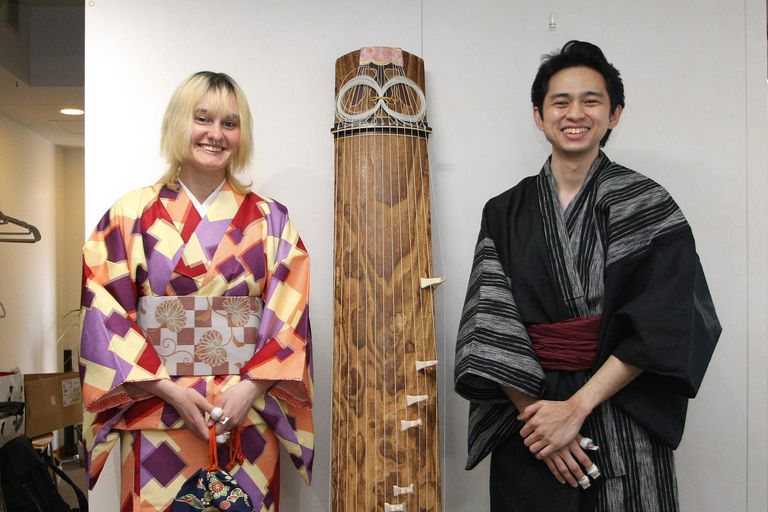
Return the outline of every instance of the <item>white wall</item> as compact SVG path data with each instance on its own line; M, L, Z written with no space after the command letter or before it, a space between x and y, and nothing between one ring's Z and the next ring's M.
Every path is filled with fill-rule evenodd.
M79 312L82 283L82 250L84 242L84 148L61 148L61 165L56 174L56 229L57 235L56 260L57 282L56 286L58 329L57 355L59 359L58 370L63 370L62 354L64 349L71 349L74 358L79 352ZM76 361L72 365L73 371L78 371Z
M330 411L333 281L333 147L331 134L335 58L365 45L398 46L425 59L430 124L434 130L430 150L434 194L433 223L436 271L449 279L438 291L438 350L441 366L445 511L487 510L487 465L465 473L467 404L452 392L454 342L482 205L487 199L538 171L549 150L532 121L528 92L541 55L576 37L597 43L621 71L626 84L627 108L605 152L612 158L663 183L679 202L694 228L700 254L725 331L698 398L691 404L686 435L676 455L683 511L766 510L768 478L766 364L767 205L765 4L762 0L646 1L533 2L436 0L379 2L346 0L320 2L229 0L213 4L199 0L112 2L97 0L86 6L86 229L90 231L104 211L125 191L154 182L163 171L158 149L160 119L173 89L188 74L203 69L229 72L245 88L256 119L256 156L251 173L255 189L287 204L313 258L312 294L317 396L315 417L318 448L312 488L305 488L288 465L283 465L283 510L330 511ZM117 480L113 475L90 495L95 509L117 510ZM548 29L549 13L556 14L557 30Z
M6 317L0 320L0 369L7 371L17 366L25 373L57 371L56 330L56 232L55 186L57 169L61 166L62 153L52 144L4 117L0 116L0 211L9 216L26 222L38 228L42 239L36 243L0 243L0 300L6 311Z

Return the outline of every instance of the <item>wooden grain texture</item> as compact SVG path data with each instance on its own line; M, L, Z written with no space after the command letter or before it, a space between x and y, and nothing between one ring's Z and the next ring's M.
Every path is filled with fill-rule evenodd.
M405 505L404 511L441 512L441 484L436 372L435 366L416 371L416 362L436 359L435 349L433 289L420 289L419 278L432 277L429 178L426 138L385 129L372 133L361 130L336 134L335 145L336 190L335 229L335 314L332 435L332 510L339 512L384 511L384 504ZM359 52L354 52L337 60L337 92L358 64ZM405 74L423 88L423 62L404 52ZM406 395L427 395L427 399L410 406L406 405ZM421 426L401 430L401 422L421 419ZM395 496L394 487L412 486L413 492Z

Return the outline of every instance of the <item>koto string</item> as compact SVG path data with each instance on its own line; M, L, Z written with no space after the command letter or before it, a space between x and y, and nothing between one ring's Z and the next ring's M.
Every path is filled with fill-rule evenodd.
M361 218L364 220L364 231L365 235L363 247L364 252L358 251L358 262L361 254L368 254L368 203L366 202L361 209L360 214L362 217L358 217L358 224ZM363 386L366 386L368 381L368 345L369 339L368 332L369 326L366 321L364 324L365 336L364 335L365 342L363 346L367 349L364 354L365 358L365 363L363 367ZM357 137L358 149L357 153L358 157L357 169L362 169L367 164L363 162L364 154L362 147L362 137ZM366 264L363 274L364 278L365 293L364 298L370 295L368 288L369 283L368 268ZM360 303L360 295L358 291L358 306L356 322L359 327L360 324L360 306L368 306ZM360 440L360 435L356 435L355 465L359 474L359 467L357 463L359 450L356 442ZM362 180L358 176L358 197L364 196ZM370 510L368 500L370 493L365 492L365 510ZM368 466L366 463L364 469L365 477L365 482L369 481ZM359 411L362 404L358 401L356 409L356 418L360 417ZM357 398L360 398L365 391L358 386ZM368 408L366 407L364 412L366 421L363 423L366 425L370 424L367 420ZM358 349L357 354L358 356L357 367L360 368L360 353ZM357 423L356 432L360 433L359 422L356 419ZM359 498L359 493L355 493L356 497L356 503ZM357 269L361 271L362 264ZM358 232L358 240L360 240L360 235ZM358 345L359 350L359 340Z
M340 449L340 440L338 437L338 433L341 427L340 422L339 406L332 411L332 424L336 427L331 430L337 433L337 437L331 440L336 450L335 456L338 458ZM335 214L334 223L334 232L338 234L340 230L337 224L338 211L340 201L344 201L344 194L339 195L339 189L337 185L334 189L334 210ZM343 241L344 237L342 232L341 239L341 243L334 244L334 260L336 261L340 258L339 251L342 251L342 267L344 257L343 248L344 246ZM340 351L336 353L336 348L334 345L334 372L341 375L341 356ZM344 158L341 159L342 176L345 176L345 171ZM335 269L334 274L335 280L339 280L338 271ZM335 144L335 154L338 155L338 141ZM338 494L334 497L336 501L335 508L338 508ZM341 294L341 301L343 304L344 298L344 294L342 289ZM333 484L338 486L339 482L337 478Z
M388 353L387 344L387 336L385 324L386 305L385 307L386 295L382 289L382 357L384 368L382 371L383 375L383 393L387 394L389 374L386 361ZM391 146L387 146L385 142L391 142L388 135L383 134L378 136L381 142L381 151L382 159L387 161L390 164L386 170L389 175L390 181L390 189L389 193L391 194L391 160L383 158L386 152L391 157ZM384 186L385 178L385 165L382 161L380 186ZM394 247L394 235L390 232L390 238L389 253L392 254ZM384 459L383 475L387 475L387 458ZM384 406L383 417L387 417L386 399L383 403ZM384 253L385 237L382 236L382 254ZM384 225L385 210L382 209L382 228ZM390 208L390 227L391 229L392 210ZM390 258L390 264L394 266L394 258ZM396 403L393 413L396 418ZM386 483L383 489L386 498ZM392 385L396 387L396 377ZM382 438L384 437L386 431L383 431ZM393 364L396 369L396 365L393 358ZM394 317L392 324L394 329ZM382 235L386 230L382 230ZM382 267L385 263L386 262L382 262ZM393 338L395 333L393 330ZM393 309L393 315L395 314Z
M335 187L335 204L337 213L335 223L339 223L339 209L343 216L343 207L347 199L346 190L347 162L346 147L337 140L336 145L336 154L341 154L341 194L339 194L339 186ZM340 240L336 245L334 252L336 259L342 259L341 270L335 272L337 281L343 272L344 266L344 259L348 254L345 243L345 232L338 225L335 230L340 236ZM338 406L334 412L336 419L336 437L334 441L337 448L336 454L337 460L341 455L343 446L341 439L341 413ZM346 305L345 310L349 316L352 310L350 306L350 293L342 286L340 290L341 295L340 302ZM342 372L342 352L335 347L335 357L336 365L335 370L340 376ZM347 385L346 396L350 396L350 377L349 372L351 367L348 350L346 356ZM347 433L345 454L350 453L349 446L349 422L345 421L345 425ZM337 510L341 509L339 500L342 493L337 493L335 500L335 506ZM351 276L351 256L347 261L347 274ZM341 481L337 474L336 485L340 487ZM352 324L347 317L346 325ZM347 332L339 334L348 336Z
M398 215L399 256L398 260L402 266L404 259L403 250L402 221L402 215ZM400 161L400 142L399 137L395 137L397 164L399 170L404 164L407 165L407 158L404 163ZM398 205L402 205L402 199L401 180L397 179L398 193ZM405 286L400 286L400 303L405 305ZM405 343L400 342L403 352L403 359L404 365L407 360ZM405 453L405 461L406 467L410 467L410 459L408 450L406 448ZM406 390L409 389L408 373L405 371L404 380L404 386ZM400 453L399 446L399 436L397 436L396 452L398 457L398 468L399 466L399 457ZM410 432L406 430L406 438L405 445L408 446L410 439ZM404 486L405 482L400 479L400 475L398 473L398 486ZM395 425L399 425L400 418L396 418ZM402 336L406 330L404 328L399 334ZM393 346L394 353L397 353L396 346ZM393 303L395 295L393 293ZM408 419L406 415L403 419ZM393 313L395 308L393 304ZM407 412L407 403L405 409Z
M360 432L359 423L360 400L362 391L360 388L360 376L358 376L355 397L356 401L355 416L356 427L354 432ZM360 302L360 294L358 290L357 297L357 303L355 323L356 327L356 337L355 344L357 344L359 339L363 334L360 328L360 309L362 305ZM358 232L357 241L358 246L357 255L358 265L356 270L359 276L365 275L360 260L361 248L361 239ZM354 466L358 481L360 478L359 474L360 469L357 463L358 455L358 446L359 436L355 434ZM360 353L358 349L355 351L356 359L356 366L358 373L360 366ZM358 170L361 165L360 159L363 151L358 146L357 157L358 161L356 167ZM358 203L358 224L363 215L362 206ZM359 494L355 492L355 510L359 510L358 505ZM358 178L358 197L361 193L361 184ZM363 326L367 333L367 323ZM357 139L359 145L359 139Z
M338 187L334 187L334 233L340 232L336 224L338 215L338 207L340 199L343 201L343 194L339 198L339 192ZM337 428L332 427L332 431L338 432L340 427L338 406L332 412L332 425ZM340 366L341 354L336 351L336 346L334 346L334 373L341 374ZM339 247L343 247L343 244L334 243L334 259L336 262L339 258ZM338 435L336 439L331 439L336 450L336 457L338 457L339 443ZM334 268L334 277L338 280L338 272ZM333 496L336 500L335 507L338 508L338 496ZM336 154L338 154L338 144L335 143ZM334 480L333 484L338 486L338 480ZM344 166L342 159L342 175Z
M407 158L405 164L405 173L406 185L408 196L414 198L418 197L415 190L415 181L412 177L413 161L415 153L413 149L414 144L419 142L417 138L410 138L410 149L406 141L405 149ZM407 216L408 222L408 238L409 242L408 251L411 267L415 269L419 269L419 262L418 253L415 263L414 260L413 244L414 236L418 239L418 228L413 226L411 220L415 212L411 212L411 203L410 199L407 203L408 212ZM415 433L417 439L418 455L416 459L417 463L417 473L422 474L420 464L422 460L422 436L419 432ZM419 372L415 373L415 395L419 395L423 394L421 389ZM416 281L419 277L412 272L411 275L411 285L409 289L417 288ZM417 336L417 326L415 321L412 325L414 340ZM416 404L416 408L419 412L419 417L422 417L420 404ZM420 299L421 293L418 293Z
M411 137L410 154L408 153L408 149L406 146L406 155L411 157L406 159L405 167L406 177L406 185L409 197L417 198L416 187L416 182L412 180L410 171L412 163L416 153L414 150L414 144L419 144L418 139ZM412 214L410 210L410 201L408 201L408 227L409 253L412 268L416 268L420 269L418 264L421 260L419 253L419 248L417 243L415 255L416 263L413 263L414 255L413 245L414 235L418 240L418 225L414 227L411 222ZM422 472L420 465L422 458L422 436L417 433L418 457L417 471L420 475ZM416 377L416 395L422 395L421 380L417 372ZM407 87L405 91L398 87L398 94L406 93L410 92ZM419 410L419 417L425 416L421 413L421 406L419 403L416 408ZM411 279L413 286L415 277L412 272ZM421 310L421 298L419 295L419 310ZM413 325L414 331L417 327L416 324ZM411 96L411 104L414 104ZM422 335L425 330L422 328ZM418 165L421 166L421 161Z
M379 369L379 365L376 357L379 353L384 354L384 339L378 335L378 318L384 319L383 316L384 310L374 319L374 348L381 338L381 348L374 351L374 362L373 366L374 370L374 419L374 446L379 446L378 429L380 425L378 421L378 414L379 400L377 400L379 395L378 386L380 382L376 375ZM382 252L379 251L376 242L374 245L374 269L378 269L378 259L383 251L383 235L381 238L381 246ZM377 222L377 209L374 208L373 216L374 218L374 241L376 241L379 233L379 226ZM378 307L379 297L378 290L374 290L374 311L378 311ZM379 168L380 176L378 180L380 186L383 180L383 165L376 166L377 161L373 161L374 166ZM379 465L374 463L375 482L379 483L378 471ZM380 503L379 494L379 484L375 485L376 493L376 503ZM374 151L376 151L376 144L377 140L382 140L380 135L373 139ZM380 99L377 101L383 105L387 104ZM386 458L383 458L384 465L386 465ZM385 407L386 401L381 405ZM374 176L374 184L377 179ZM382 363L386 362L382 358ZM384 394L384 388L381 393ZM379 149L378 155L381 154ZM378 282L378 274L376 277Z
M398 330L397 317L397 306L395 298L395 292L392 295L392 305L393 345L392 347L394 367L397 368L397 348L398 344L404 347L401 337L403 333ZM388 135L389 141L390 187L390 192L394 191L393 178L396 169L400 169L399 137L394 136L395 156L393 159L392 150L393 145L392 141L393 137L391 133ZM399 257L397 261L402 265L403 258L402 221L401 215L397 215L399 244L398 245ZM400 436L395 436L395 445L396 467L400 467ZM397 193L397 206L402 205L402 194L400 188L400 181L398 178L397 183L398 190ZM398 471L397 476L397 485L402 487L404 483ZM408 390L408 377L407 372L404 375L404 388ZM394 208L390 212L390 224L394 226ZM404 288L402 285L400 289L401 304L403 304ZM395 262L393 257L391 275L395 276ZM395 425L399 425L400 418L398 414L395 415ZM406 449L406 467L410 467L408 460L408 455ZM394 233L392 233L392 241L393 247L392 251L394 254ZM392 167L394 162L397 164L394 169ZM397 380L397 373L395 370L395 380ZM407 430L406 432L406 440L409 436ZM402 360L405 364L405 354ZM396 407L397 412L400 407Z
M357 410L357 404L359 389L352 390L353 383L357 385L353 371L359 367L358 353L354 353L348 348L346 351L348 364L347 371L347 385L351 392L347 396L347 400L354 399L356 405L355 410ZM349 307L349 322L346 332L346 346L350 347L350 342L360 336L359 323L355 321L353 317L359 310L359 293L355 298L355 308ZM356 453L357 437L351 434L357 431L357 424L352 432L350 432L351 420L357 420L349 417L349 407L345 408L346 415L345 419L347 434L346 441L348 450L343 454L347 459ZM350 276L361 271L353 266L353 255L359 254L360 248L360 241L359 237L354 240L356 244L355 250L350 252ZM349 157L348 161L350 165L348 171L350 174L355 167L353 148L349 147ZM357 510L356 495L352 495L344 489L344 495L355 500L354 509ZM347 279L350 301L352 300L352 281ZM345 153L347 148L347 142L342 139L341 143ZM345 466L349 467L350 462L348 459ZM357 472L356 464L352 469ZM351 195L351 183L349 183ZM345 182L345 187L349 178ZM351 360L354 356L355 361ZM345 229L341 230L346 233Z
M412 141L411 146L411 150L418 165L419 174L423 171L420 150L421 143L417 139ZM423 294L430 291L426 289L419 294L419 311L421 311L420 319L421 335L425 335L424 317L423 313L424 309L423 298ZM417 394L426 394L427 390L426 386L422 387L424 378L417 373ZM426 438L428 430L425 428L425 434L419 437L419 460L422 460L422 451L425 447ZM420 247L417 243L416 250L416 260L422 263L422 257ZM415 229L415 238L420 239L419 226L419 222L414 223ZM424 416L425 426L428 426L429 419L425 409L423 416ZM422 361L427 359L424 346L422 344ZM414 180L414 190L416 187L416 172L412 173ZM428 482L429 474L423 475L423 480ZM428 491L424 497L427 501L428 507ZM422 272L424 276L431 275L427 272ZM423 186L419 188L423 195ZM427 261L426 270L430 267ZM419 404L420 412L423 406ZM423 471L420 465L419 472ZM420 214L416 210L415 215ZM419 205L415 205L417 209Z
M418 164L419 188L423 214L422 219L424 227L428 226L428 218L426 214L424 196L427 192L424 187L424 174L429 171L424 168L424 159L421 153L421 141L417 138L411 138L411 149L413 157ZM425 425L424 436L419 436L419 460L422 460L422 450L426 448L425 444L429 443L429 414L427 414L428 402L423 404L419 403L419 410L424 409L424 414L420 414L424 419ZM417 394L427 394L428 390L425 381L423 391L421 382L427 378L417 374ZM432 265L429 259L429 251L427 251L426 260L425 276L431 276ZM425 323L425 315L420 314L422 337L426 334ZM419 89L406 88L406 94L410 95L410 102L416 101L412 94ZM421 481L430 482L429 469L427 465ZM423 294L419 293L419 310L423 313L424 307ZM427 360L426 345L422 343L422 360ZM421 247L417 243L417 260L422 262ZM426 508L429 509L429 489L424 495ZM425 110L425 98L421 94L417 99ZM421 238L418 232L420 223L415 223L416 231L416 239ZM431 289L425 289L422 293L431 293ZM418 155L414 150L414 144L418 151ZM418 471L422 473L421 466Z
M417 146L418 152L418 156L417 160L419 167L418 175L420 180L420 184L422 212L422 219L424 226L428 226L428 218L425 205L424 196L428 191L424 188L424 174L429 171L423 167L423 157L421 153L421 144L419 140ZM428 427L429 415L426 410L429 404L424 403L424 416L427 427L425 430L425 444L429 441L427 437L430 431ZM431 253L427 250L426 259L426 270L425 275L431 275L432 263L429 258ZM426 346L422 344L422 360L427 360ZM424 315L420 315L422 334L425 334ZM423 294L419 294L420 306L420 311L424 309ZM425 493L426 508L429 509L429 492ZM429 470L427 466L424 481L429 482ZM417 257L420 262L421 260L420 246L417 245ZM421 380L417 374L419 385L419 394L422 394L421 389ZM422 290L425 293L431 293L431 289ZM417 235L418 238L418 228L420 223L416 223ZM424 394L428 391L425 381ZM422 446L420 442L419 447L421 452ZM406 92L411 93L411 88ZM423 96L418 99L423 101Z
M419 155L418 154L420 186L424 199L422 202L422 218L425 229L429 230L429 209L431 198L431 187L424 184L425 177L427 182L432 183L428 180L430 172L429 168L425 166L426 160L421 153L421 144L418 145ZM430 275L434 270L434 268L431 251L426 251L427 268ZM424 291L432 295L426 306L432 308L432 313L434 313L434 300L433 291L431 288ZM430 419L430 415L426 414L428 406L425 402L425 420L427 426ZM429 468L427 465L426 470L425 481L430 482ZM426 345L422 345L423 357L427 360ZM429 510L429 493L426 493L425 498L427 500L426 507ZM424 315L421 315L423 331L424 325L425 320ZM432 314L433 323L430 327L434 330L434 314ZM431 431L428 427L425 432L427 437ZM425 138L424 144L428 147L428 138ZM435 416L435 428L439 419ZM429 441L428 436L425 444L429 445ZM431 239L431 233L428 233L428 238ZM437 486L434 491L437 492ZM435 392L437 391L435 386Z

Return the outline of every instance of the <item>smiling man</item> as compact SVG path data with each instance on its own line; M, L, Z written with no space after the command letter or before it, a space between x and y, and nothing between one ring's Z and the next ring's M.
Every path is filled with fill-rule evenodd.
M468 470L491 453L491 508L493 512L600 511L679 511L673 453L682 437L688 399L695 396L721 331L696 251L691 230L678 206L661 185L612 161L601 151L624 109L624 88L619 74L596 45L572 40L561 51L545 56L530 91L535 122L553 148L539 175L529 177L485 205L456 348L455 388L470 401Z

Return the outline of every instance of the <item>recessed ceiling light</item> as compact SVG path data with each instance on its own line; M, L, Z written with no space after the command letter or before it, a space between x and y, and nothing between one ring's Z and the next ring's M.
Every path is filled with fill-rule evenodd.
M61 113L65 115L75 116L82 115L84 114L84 110L76 108L64 108L60 110L60 114Z

